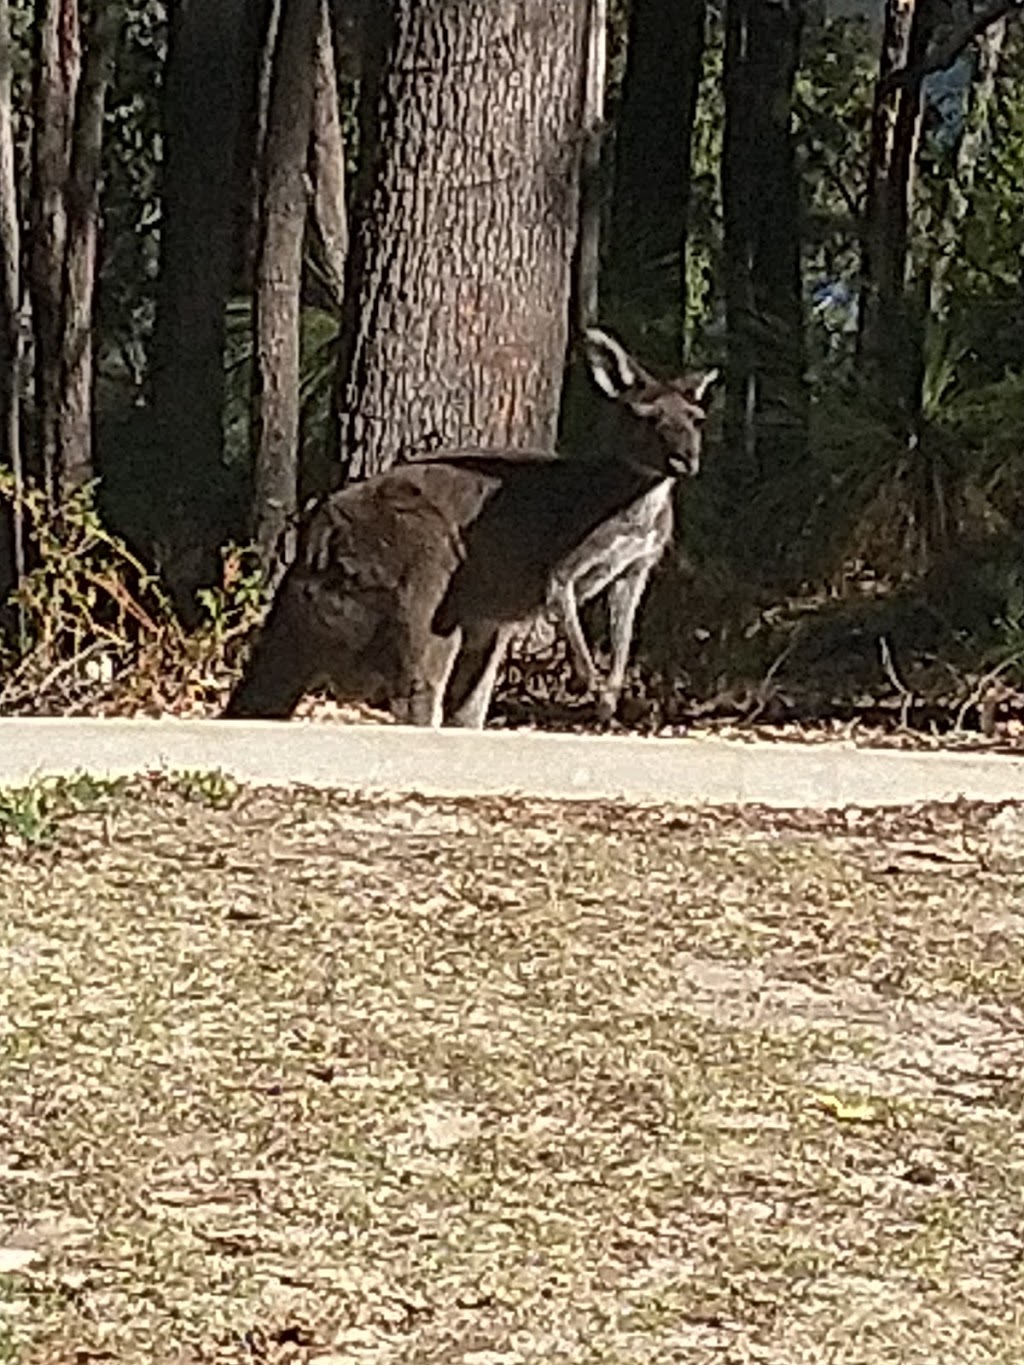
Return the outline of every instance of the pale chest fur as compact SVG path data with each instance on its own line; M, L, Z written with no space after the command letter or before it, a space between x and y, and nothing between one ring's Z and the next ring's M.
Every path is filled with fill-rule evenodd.
M555 579L573 582L578 600L584 601L597 594L632 567L644 564L653 567L671 538L673 521L672 496L675 479L665 479L596 528L556 569Z

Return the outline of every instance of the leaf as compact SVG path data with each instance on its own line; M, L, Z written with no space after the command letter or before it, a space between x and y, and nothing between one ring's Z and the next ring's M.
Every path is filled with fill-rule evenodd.
M24 1271L34 1262L38 1259L38 1252L27 1248L13 1247L0 1247L0 1274L11 1274Z
M867 1100L847 1102L832 1094L821 1094L816 1097L817 1104L840 1122L861 1123L869 1123L877 1121L879 1117L878 1106Z

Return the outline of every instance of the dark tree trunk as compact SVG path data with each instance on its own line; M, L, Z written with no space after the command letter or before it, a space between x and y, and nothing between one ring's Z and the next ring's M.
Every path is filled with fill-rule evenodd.
M30 283L34 339L35 435L30 471L43 483L51 507L56 504L58 475L58 429L62 360L63 285L68 233L66 193L71 162L75 103L81 71L79 0L37 0L35 14L35 82L33 98L33 190L31 198Z
M255 262L260 234L260 208L271 77L282 0L253 0L243 27L241 109L235 143L234 255L233 288L237 293L251 293L254 284Z
M913 197L913 176L921 122L921 81L892 87L887 78L896 70L924 59L933 18L931 0L887 0L879 77L875 93L863 247L858 342L861 376L866 390L911 431L917 420L923 364L920 319L915 319L907 285L909 229Z
M372 15L364 48L364 79L369 100L356 222L349 258L339 407L341 459L348 476L366 475L432 445L470 443L548 447L554 438L567 334L571 263L577 230L577 180L582 100L583 6L569 0L465 0L395 0Z
M161 264L153 354L152 397L159 500L154 537L175 601L186 616L191 615L193 589L216 576L216 548L231 524L222 454L223 437L225 311L232 277L238 197L246 188L236 183L238 124L251 72L243 71L243 59L252 46L246 40L246 21L252 22L251 0L178 0L172 11L163 108L165 156Z
M83 67L77 0L51 0L37 11L37 64L33 128L34 172L30 290L35 339L35 448L32 472L42 479L51 507L60 495L92 478L93 312L99 218L99 192L104 108L112 78L125 7L123 1L96 7L90 26Z
M586 47L582 120L583 144L580 167L580 220L573 286L575 297L574 324L580 333L599 322L600 253L603 202L601 169L604 128L604 96L607 73L607 0L583 0L586 10Z
M956 248L958 228L964 214L979 140L984 138L987 110L1005 31L1007 6L996 4L969 14L963 23L951 25L948 0L887 0L879 79L876 86L867 200L863 238L858 346L861 381L891 423L909 440L919 433L923 397L925 329L928 313L943 313L947 263ZM922 121L922 81L927 73L948 68L971 41L977 41L977 75L967 127L945 190L938 198L939 218L932 234L933 264L911 283L908 278L910 226L914 204L914 174Z
M293 519L297 502L300 399L300 327L303 245L308 203L306 170L312 125L315 53L321 6L320 0L283 0L273 65L264 160L261 229L256 268L254 397L255 479L252 530L265 568L270 568L286 525Z
M100 210L100 184L104 110L114 74L116 56L125 15L125 0L108 0L95 11L87 39L85 61L76 106L66 206L67 237L64 267L61 328L61 380L56 426L59 485L62 492L85 483L92 477L93 382L93 324Z
M0 0L0 462L13 472L16 492L21 488L23 476L22 466L20 388L22 343L21 332L21 238L14 149L12 80L12 46L8 0ZM23 521L19 509L0 505L0 611L9 593L24 571Z
M803 17L803 2L769 3L765 0L730 0L726 10L725 83L726 106L722 170L728 350L726 410L726 444L738 478L759 482L799 461L805 452L808 416L800 255L801 220L791 123L793 82L798 65Z
M672 311L669 354L666 350L663 326L642 339L645 351L666 363L680 364L684 356L687 301L686 254L692 157L692 138L705 41L706 0L635 0L630 11L626 62L616 140L612 233L608 271L618 310L656 321L665 316L667 305Z

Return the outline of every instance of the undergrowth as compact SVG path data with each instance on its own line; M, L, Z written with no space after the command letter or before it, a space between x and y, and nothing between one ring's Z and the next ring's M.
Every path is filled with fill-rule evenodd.
M241 648L266 603L261 574L253 552L230 544L223 551L220 583L199 593L203 621L190 633L181 625L159 580L124 541L106 529L98 513L93 485L75 491L53 512L40 489L30 485L18 489L11 471L0 468L0 499L21 516L32 549L29 568L11 597L12 621L0 645L0 714L97 714L188 711L218 703L230 682Z

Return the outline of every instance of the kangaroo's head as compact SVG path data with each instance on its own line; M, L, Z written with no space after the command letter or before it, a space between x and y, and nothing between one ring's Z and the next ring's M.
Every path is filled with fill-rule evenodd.
M628 430L622 433L624 446L621 453L667 477L695 475L699 471L703 426L706 416L705 397L719 373L716 369L690 373L668 380L658 380L651 375L614 339L599 329L591 328L585 333L584 347L591 374L598 387L632 417Z

